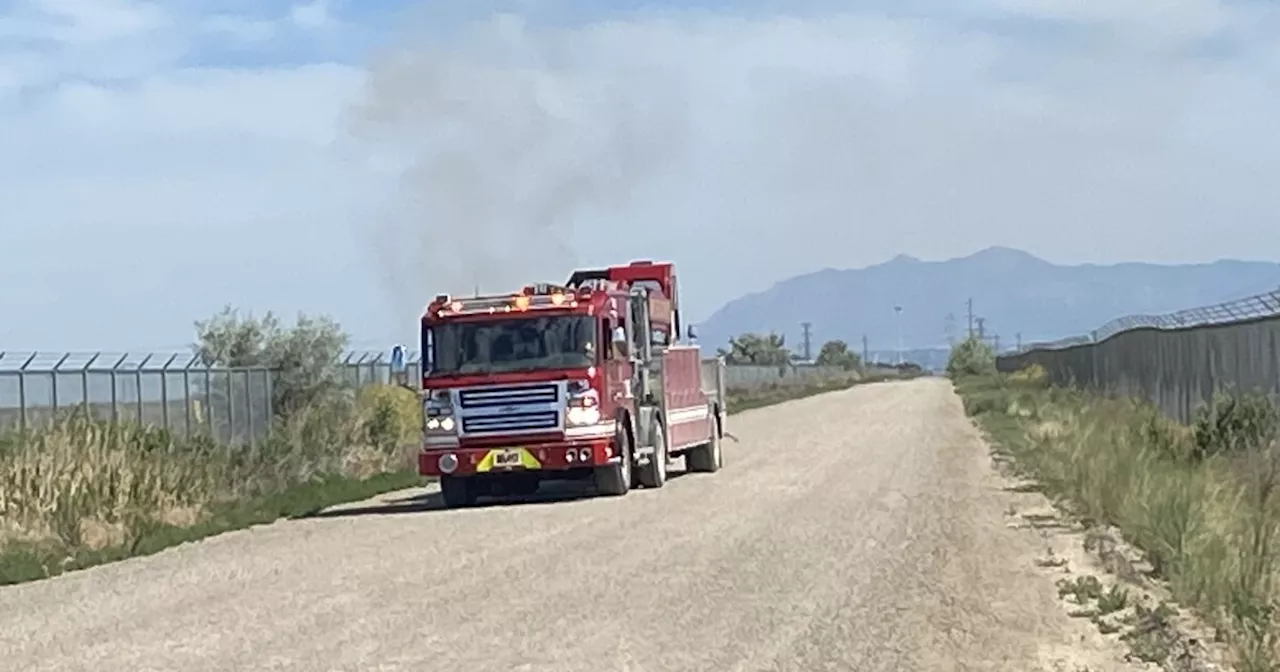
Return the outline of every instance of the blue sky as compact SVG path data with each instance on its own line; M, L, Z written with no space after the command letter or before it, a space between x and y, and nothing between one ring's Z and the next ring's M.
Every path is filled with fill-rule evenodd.
M0 349L172 349L188 342L192 322L230 303L252 311L331 313L367 348L408 337L420 306L438 290L503 289L534 279L560 280L574 267L649 257L673 258L683 267L685 302L695 318L744 293L811 269L867 265L902 253L944 259L994 244L1019 247L1056 262L1169 261L1280 257L1280 191L1272 187L1280 168L1280 12L1272 3L1210 0L956 0L655 3L515 0L490 3L60 0L8 0L0 9Z

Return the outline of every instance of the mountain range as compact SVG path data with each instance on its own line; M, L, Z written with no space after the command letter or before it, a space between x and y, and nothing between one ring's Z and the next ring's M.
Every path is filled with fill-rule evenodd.
M827 340L842 339L861 352L864 335L871 352L896 352L900 322L902 348L913 350L945 348L949 337L963 338L969 327L969 300L975 318L982 318L985 335L1005 350L1019 341L1029 343L1085 334L1114 318L1132 314L1159 314L1243 297L1280 288L1280 263L1230 260L1196 264L1163 264L1141 263L1058 265L1008 247L991 247L967 256L941 261L924 261L905 255L869 267L853 269L826 269L776 282L770 289L733 299L697 325L703 347L719 346L743 332L774 332L786 335L788 348L803 354L801 323L811 322L812 354ZM895 306L903 307L900 316L895 316Z

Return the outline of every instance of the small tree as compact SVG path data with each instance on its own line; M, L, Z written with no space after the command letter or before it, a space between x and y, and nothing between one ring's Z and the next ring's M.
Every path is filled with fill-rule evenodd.
M196 322L197 341L193 346L195 353L206 366L233 367L262 367L274 369L276 373L273 383L272 401L275 414L286 417L322 400L343 387L343 378L338 359L347 346L348 338L337 323L329 318L300 315L292 328L283 328L279 320L270 312L260 319L252 316L241 316L237 310L229 306L210 319Z
M725 358L727 364L738 365L785 366L790 363L791 353L785 346L785 337L771 332L767 335L748 333L730 339L729 349L718 349L719 355Z
M822 345L815 361L816 365L823 366L840 367L846 370L860 370L862 366L861 358L855 353L849 350L848 344L842 340L831 340Z
M975 337L969 337L954 347L950 354L947 366L948 377L955 379L967 376L984 375L992 374L996 371L994 350L984 342Z

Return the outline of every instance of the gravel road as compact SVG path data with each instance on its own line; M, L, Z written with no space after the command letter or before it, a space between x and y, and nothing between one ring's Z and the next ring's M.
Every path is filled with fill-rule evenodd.
M328 516L233 533L144 558L0 590L0 668L17 671L470 670L582 671L883 670L1093 670L1124 669L1092 631L1059 608L1052 584L1031 561L1043 547L1036 533L1005 526L1005 502L984 447L945 380L925 379L865 386L733 416L731 429L742 441L725 443L726 467L719 474L680 476L660 491L639 491L614 499L573 499L444 511L429 490L393 494Z

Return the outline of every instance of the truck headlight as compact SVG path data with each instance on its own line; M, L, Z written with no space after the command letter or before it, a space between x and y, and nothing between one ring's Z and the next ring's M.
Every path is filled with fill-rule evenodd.
M452 416L446 416L442 417L431 417L426 420L426 430L433 431L452 432L456 426L455 421Z
M452 399L448 390L435 390L424 395L423 402L424 423L425 429L429 432L441 432L452 433L457 425L453 415Z
M566 421L568 425L577 426L591 425L600 422L601 414L599 408L599 397L597 392L589 387L586 381L576 381L570 384L568 392Z

